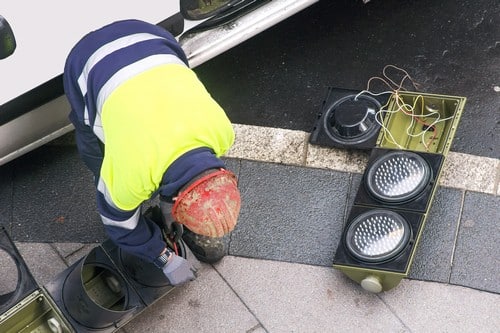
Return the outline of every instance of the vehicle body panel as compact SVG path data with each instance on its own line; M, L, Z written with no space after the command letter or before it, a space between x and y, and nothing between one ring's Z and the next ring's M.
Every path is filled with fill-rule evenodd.
M8 21L14 33L17 43L17 48L12 56L0 61L1 84L0 95L0 105L61 74L63 70L65 60L71 49L84 35L113 21L132 17L156 24L167 17L179 11L179 6L177 1L148 0L148 5L144 6L141 2L129 0L114 2L91 0L80 2L57 0L35 1L22 5L19 1L9 0L4 0L0 7L1 13Z

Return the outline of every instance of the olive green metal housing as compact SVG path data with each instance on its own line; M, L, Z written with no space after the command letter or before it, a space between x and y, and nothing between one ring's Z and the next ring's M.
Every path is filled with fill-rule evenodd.
M382 127L377 140L376 147L382 148L441 154L445 158L449 151L463 111L466 100L465 97L441 95L412 92L394 92L388 102ZM408 276L415 253L422 234L430 207L434 197L441 172L441 168L439 168L426 210L423 214L421 227L419 229L410 253L406 259L407 263L405 271L395 272L360 263L356 265L346 260L334 261L333 267L341 271L351 279L358 283L366 290L372 292L378 292L390 290L398 285L402 279ZM342 248L345 234L345 229L344 234L340 243L338 251ZM386 209L393 209L385 205L380 204Z
M466 101L466 97L451 96L410 92L399 92L392 95L389 100L387 108L388 111L384 119L384 125L382 130L380 131L376 146L384 148L396 148L407 150L438 153L446 156L448 153L461 117L464 107ZM413 109L413 113L409 113L402 108L405 106L409 106ZM434 129L423 124L433 124Z
M74 332L69 324L59 311L49 296L42 289L38 289L24 299L17 303L16 305L0 316L0 324L1 332L8 333L28 332L47 333L67 333Z

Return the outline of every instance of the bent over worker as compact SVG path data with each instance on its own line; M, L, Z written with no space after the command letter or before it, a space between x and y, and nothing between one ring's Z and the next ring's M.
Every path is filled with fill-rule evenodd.
M240 196L235 175L228 170L220 158L234 143L234 130L224 111L213 99L188 65L186 56L174 37L163 28L137 20L125 20L112 23L86 35L73 47L66 61L63 78L65 92L72 108L69 117L74 126L78 150L84 162L94 174L97 196L97 206L107 235L122 249L158 266L174 286L195 279L195 270L188 261L168 247L160 227L141 211L141 205L158 194L164 220L170 226L176 222L185 227L182 237L199 260L207 262L216 262L227 252L221 238L235 228L240 208Z

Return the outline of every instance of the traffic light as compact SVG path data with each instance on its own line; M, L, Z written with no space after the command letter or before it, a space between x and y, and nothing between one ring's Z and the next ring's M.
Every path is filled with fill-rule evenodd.
M111 260L102 246L98 245L82 258L62 272L44 287L76 332L112 332L123 325L146 307L139 296L116 265Z
M55 279L45 286L47 291L76 332L103 333L114 332L140 313L146 308L167 294L174 289L164 275L162 271L152 264L121 250L111 240L107 240L90 251L88 255L82 258L60 274ZM192 262L196 260L194 256L181 239L176 242L177 254Z
M42 287L38 286L25 263L5 229L0 227L0 256L0 262L4 268L7 260L13 261L11 271L15 270L17 274L17 281L8 281L13 290L9 290L4 294L0 294L0 332L5 333L31 332L48 333L110 333L116 331L152 304L174 289L161 270L152 264L121 250L110 239L96 245L89 253L61 272L51 281ZM197 267L198 261L180 237L174 240L165 235L168 246L174 251ZM2 279L2 293L4 288Z
M145 262L139 258L120 249L109 240L102 243L102 246L113 262L136 292L145 306L149 306L171 291L173 288L161 270L157 268L154 264ZM181 239L177 244L178 254L192 262L196 260L189 249Z
M377 292L391 289L407 276L426 221L439 180L442 168L460 119L466 99L465 97L439 95L411 92L393 92L385 109L379 111L385 114L375 145L370 154L369 159L342 232L341 239L336 251L333 266L361 285L366 291Z

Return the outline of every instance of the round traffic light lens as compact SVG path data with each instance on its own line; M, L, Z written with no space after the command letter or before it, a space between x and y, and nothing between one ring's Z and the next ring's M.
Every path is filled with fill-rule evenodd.
M373 196L382 201L394 203L407 201L412 199L419 194L426 187L430 180L431 176L431 171L429 166L425 159L418 154L407 151L398 151L386 154L378 158L368 169L366 182L368 190Z
M410 239L411 232L409 224L402 216L395 212L387 210L375 209L364 213L355 218L349 226L347 230L345 239L346 245L350 253L359 260L370 262L379 262L388 260L400 253L403 248L407 245Z

